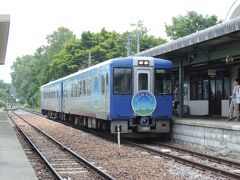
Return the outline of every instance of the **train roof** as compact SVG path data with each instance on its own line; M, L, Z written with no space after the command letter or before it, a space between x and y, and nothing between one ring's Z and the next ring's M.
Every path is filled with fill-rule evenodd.
M132 60L136 59L139 60L148 60L152 59L159 60L157 61L163 63L168 67L172 67L172 62L168 60L158 58L148 57L141 57L143 56L136 57L138 56L134 57L130 56L132 57L123 57L111 59L97 64L82 70L80 70L74 73L64 77L50 82L40 87L46 87L46 86L54 84L68 79L82 73L89 71L98 67L100 67L109 64L113 64L121 62L121 60L127 61L123 64L132 64Z

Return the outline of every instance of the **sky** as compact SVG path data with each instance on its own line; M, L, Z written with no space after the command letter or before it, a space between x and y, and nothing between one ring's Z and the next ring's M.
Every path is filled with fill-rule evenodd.
M171 24L172 17L182 15L186 15L187 11L193 10L203 15L217 15L219 19L224 20L230 8L235 1L236 0L150 0L0 0L0 14L10 14L10 27L8 43L6 56L5 65L0 65L0 79L7 83L11 83L11 66L17 57L21 57L25 55L32 55L36 50L39 47L47 44L46 40L46 36L53 33L55 31L60 27L65 27L71 30L79 39L83 31L99 32L104 27L109 31L115 31L121 33L129 30L130 31L134 29L130 24L135 23L139 20L143 20L144 25L148 28L149 35L153 35L156 37L162 37L166 38L165 29L165 24Z

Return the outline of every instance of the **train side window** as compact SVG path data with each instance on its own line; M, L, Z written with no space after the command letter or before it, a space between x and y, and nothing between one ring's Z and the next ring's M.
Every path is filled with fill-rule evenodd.
M130 68L114 68L114 83L113 81L114 87L114 94L131 94L132 92L132 69Z
M105 78L103 73L102 75L102 79L101 77L102 86L101 84L102 90L102 94L105 94Z
M109 84L109 76L107 72L106 74L106 86L110 85Z
M106 94L109 90L109 76L107 72L106 77L106 90L105 88Z
M155 69L155 93L158 94L171 94L171 69Z
M148 74L146 73L140 73L138 79L139 77L138 82L138 88L139 92L141 90L148 90Z
M75 83L74 84L74 97L77 97L78 95L78 86L77 82Z
M82 81L79 81L79 90L78 94L79 92L78 96L80 97L82 92Z
M71 93L70 97L73 97L73 83L71 83Z
M87 82L87 95L90 96L91 94L91 86L92 82L91 84L92 80L90 79L88 79Z
M83 95L86 95L86 80L83 80Z

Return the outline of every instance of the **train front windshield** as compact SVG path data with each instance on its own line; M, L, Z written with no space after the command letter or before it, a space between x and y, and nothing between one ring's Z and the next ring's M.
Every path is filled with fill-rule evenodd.
M159 69L155 69L155 94L171 94L171 70L169 69L163 69L157 68Z

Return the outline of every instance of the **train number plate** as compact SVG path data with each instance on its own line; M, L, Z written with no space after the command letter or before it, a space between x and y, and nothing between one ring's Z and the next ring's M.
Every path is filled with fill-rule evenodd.
M148 126L138 126L138 131L141 132L150 132L150 127Z

